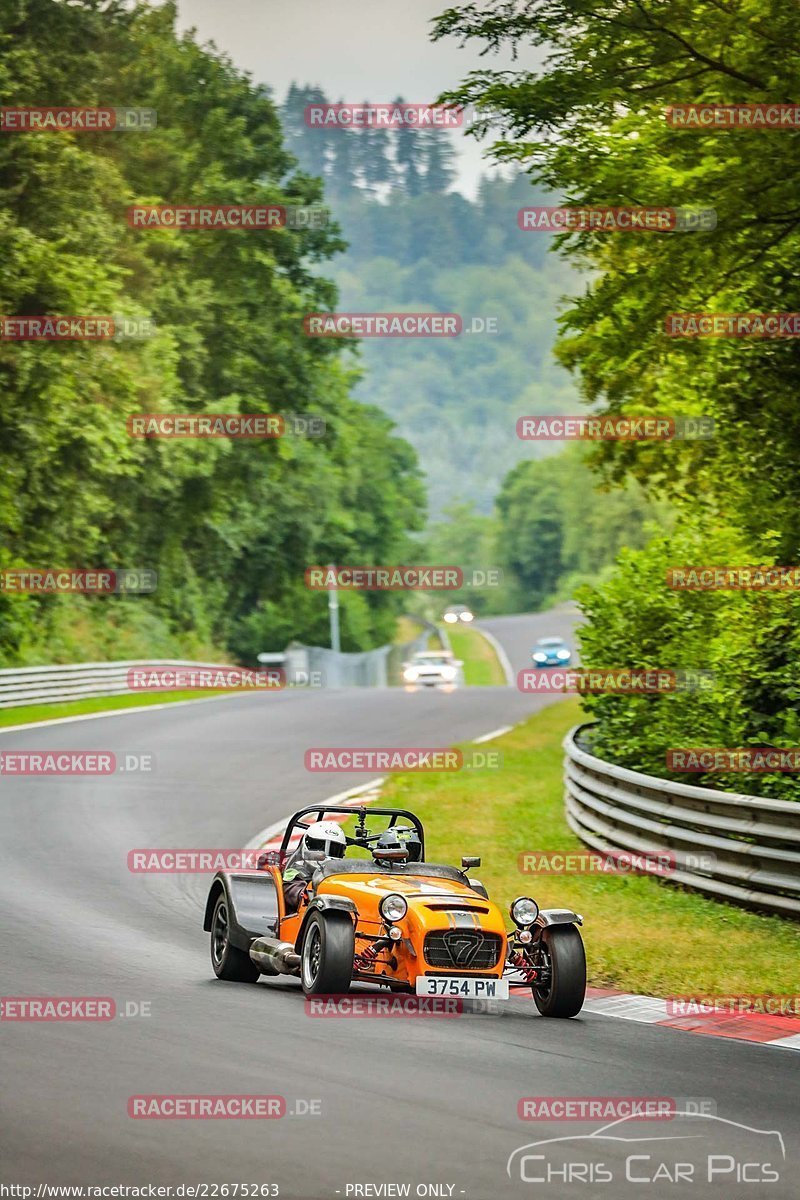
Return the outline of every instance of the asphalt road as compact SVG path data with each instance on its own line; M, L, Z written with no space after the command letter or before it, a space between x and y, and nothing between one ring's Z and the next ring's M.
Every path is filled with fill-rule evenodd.
M427 1194L486 1200L497 1197L756 1196L789 1197L797 1177L797 1059L790 1053L590 1015L568 1022L542 1020L526 998L514 999L500 1014L390 1021L310 1018L296 982L222 983L213 977L200 915L208 881L201 876L133 875L126 868L130 849L152 847L234 847L296 807L364 780L364 776L308 774L302 756L310 745L444 745L511 723L552 700L500 688L407 694L403 690L289 693L232 699L0 734L0 749L106 750L154 755L155 770L100 778L0 778L0 993L4 996L111 996L123 1013L127 1005L150 1005L150 1016L120 1016L106 1023L0 1022L0 1183L24 1185L273 1184L292 1200ZM526 1143L598 1128L522 1122L516 1112L522 1096L654 1096L711 1098L727 1120L784 1134L788 1161L780 1167L781 1182L755 1187L733 1183L625 1184L623 1142L603 1143L602 1156L616 1183L559 1175L548 1185L506 1175L508 1155ZM132 1120L126 1113L131 1094L282 1094L292 1114L276 1120ZM517 669L536 636L567 632L564 613L487 621ZM714 1153L763 1158L765 1139L719 1123L711 1132ZM677 1153L673 1143L647 1144L651 1161L638 1163L638 1178ZM666 1136L668 1128L639 1124L630 1136ZM522 1172L534 1179L542 1164L528 1158ZM409 1193L385 1188L407 1183Z

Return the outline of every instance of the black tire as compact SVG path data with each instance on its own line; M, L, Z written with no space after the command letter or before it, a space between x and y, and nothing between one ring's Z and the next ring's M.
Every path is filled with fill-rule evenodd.
M246 953L232 945L229 939L229 909L227 897L222 891L215 904L211 925L211 961L216 976L222 980L253 983L257 981L261 973Z
M320 995L343 994L348 992L352 981L355 946L355 933L352 919L345 913L326 912L313 912L308 921L301 951L301 983L306 996Z
M586 961L583 943L578 929L574 925L548 926L542 932L542 957L549 961L551 969L551 982L546 990L533 985L532 991L535 1004L541 1014L546 1017L569 1018L578 1014L584 1002L586 987Z

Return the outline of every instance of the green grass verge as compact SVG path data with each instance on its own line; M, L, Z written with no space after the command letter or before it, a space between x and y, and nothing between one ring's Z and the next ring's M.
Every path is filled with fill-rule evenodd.
M225 689L182 691L91 698L71 702L34 705L4 709L0 710L0 727L82 715L90 713L111 711L148 706L152 704L187 700L196 700L225 694Z
M475 628L461 626L443 626L449 638L455 657L463 661L464 683L469 686L503 686L506 682L505 675L494 649L487 639Z
M490 745L503 751L503 769L474 773L394 776L388 781L381 802L408 807L422 818L427 832L427 860L459 863L462 854L481 854L484 863L474 874L486 884L491 897L506 908L515 895L531 894L542 907L569 907L583 915L590 984L656 995L695 993L796 994L800 936L797 925L777 917L762 916L715 901L647 876L532 876L518 871L518 856L527 850L570 851L587 849L575 838L564 819L561 740L569 727L582 719L578 700L566 700L547 708Z

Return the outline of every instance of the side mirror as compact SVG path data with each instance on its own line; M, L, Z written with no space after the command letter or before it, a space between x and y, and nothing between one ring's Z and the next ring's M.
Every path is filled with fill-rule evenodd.
M467 869L481 866L481 856L462 856L461 863L463 869Z

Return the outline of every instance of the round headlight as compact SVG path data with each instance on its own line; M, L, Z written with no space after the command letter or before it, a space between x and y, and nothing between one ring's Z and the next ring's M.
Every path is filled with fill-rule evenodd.
M565 648L557 651L556 656L559 660L565 660L570 658L571 652Z
M417 680L419 674L418 669L411 667L405 670L403 674L404 681L412 682Z
M388 923L393 924L402 919L406 914L408 907L407 902L404 897L398 894L391 894L384 897L379 904L379 910L382 916Z
M542 652L533 652L532 657L533 661L538 662L547 662L547 655Z
M444 621L448 623L455 623L458 619L458 615L454 613L449 612L444 614Z
M457 672L456 668L451 666L446 666L442 668L442 676L445 680L450 681L456 680Z
M528 927L534 923L539 913L539 908L536 902L532 898L526 897L519 897L512 902L510 909L510 914L515 923L520 927Z
M473 613L468 611L461 614L461 620L465 622L471 622L473 619Z

